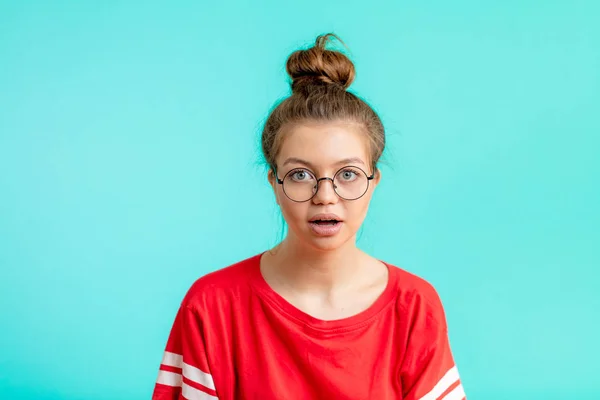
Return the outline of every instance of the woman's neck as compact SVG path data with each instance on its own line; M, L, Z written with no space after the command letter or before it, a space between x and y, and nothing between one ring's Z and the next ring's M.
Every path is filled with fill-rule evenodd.
M361 266L364 266L364 259L366 255L356 247L354 240L350 240L340 248L329 250L320 250L301 245L289 236L277 246L276 251L270 254L269 268L270 275L274 277L279 281L295 291L310 292L330 292L346 288L356 283L356 278L361 272Z

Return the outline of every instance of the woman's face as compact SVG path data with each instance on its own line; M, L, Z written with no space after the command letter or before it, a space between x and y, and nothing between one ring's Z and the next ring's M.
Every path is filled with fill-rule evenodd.
M274 190L277 202L289 227L288 234L295 240L321 250L333 250L349 242L354 243L356 234L366 215L373 191L380 179L379 172L375 173L375 177L368 181L361 174L362 169L369 177L373 175L369 155L367 138L357 125L339 122L330 123L308 123L294 126L285 132L285 137L276 160L278 178L284 181L285 189L270 172L269 180ZM293 201L285 193L299 200L310 197L318 179L325 177L332 178L341 169L335 180L336 191L346 198L352 198L364 192L363 196L355 200L347 200L338 196L334 190L334 184L331 180L323 179L318 182L318 190L312 199L302 202ZM368 182L368 189L364 193L366 186Z

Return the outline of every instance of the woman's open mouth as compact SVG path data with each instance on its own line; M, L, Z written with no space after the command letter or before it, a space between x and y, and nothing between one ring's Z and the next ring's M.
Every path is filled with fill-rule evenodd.
M324 216L322 217L318 216L309 220L309 224L313 232L318 236L332 236L338 233L342 226L343 222L335 216Z

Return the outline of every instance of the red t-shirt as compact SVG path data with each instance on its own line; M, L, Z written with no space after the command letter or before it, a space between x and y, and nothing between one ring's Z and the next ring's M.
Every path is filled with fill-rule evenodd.
M389 399L418 400L464 400L465 396L449 345L445 315L438 294L425 280L387 263L389 273L388 284L381 295L368 309L354 316L331 321L317 319L301 311L271 289L260 273L260 254L223 269L211 273L197 280L187 293L178 312L168 340L152 400L177 399L200 400L237 400L241 399L282 400L338 399L342 400Z

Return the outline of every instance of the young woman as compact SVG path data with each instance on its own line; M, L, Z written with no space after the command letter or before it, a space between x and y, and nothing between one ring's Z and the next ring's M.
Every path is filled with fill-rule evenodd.
M342 53L326 49L330 34L318 37L313 48L294 52L287 61L287 70L292 79L292 94L272 111L262 132L262 149L270 168L268 179L289 229L286 238L275 248L204 276L194 283L182 302L169 337L152 399L227 400L250 399L269 400L346 399L463 400L465 396L449 345L445 315L438 294L428 282L397 267L368 255L356 247L356 234L364 219L373 193L381 178L377 165L385 144L384 129L378 116L364 101L347 90L355 75L353 63Z

